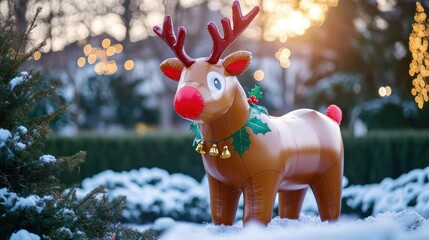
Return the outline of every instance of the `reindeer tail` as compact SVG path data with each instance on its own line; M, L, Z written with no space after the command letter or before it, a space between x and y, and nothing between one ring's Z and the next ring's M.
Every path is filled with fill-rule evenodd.
M333 104L329 106L328 106L326 110L326 114L327 116L335 121L340 125L342 118L342 113L341 109L337 106Z

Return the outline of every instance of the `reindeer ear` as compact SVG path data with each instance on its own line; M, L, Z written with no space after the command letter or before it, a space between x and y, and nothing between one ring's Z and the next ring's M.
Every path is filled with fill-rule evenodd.
M170 58L163 61L160 66L161 71L169 78L173 80L178 81L180 80L181 73L184 67L182 63L176 58Z
M251 60L251 53L246 51L239 51L232 53L226 57L225 57L223 61L223 65L228 73L232 75L232 76L236 76L240 75L247 69L250 64Z

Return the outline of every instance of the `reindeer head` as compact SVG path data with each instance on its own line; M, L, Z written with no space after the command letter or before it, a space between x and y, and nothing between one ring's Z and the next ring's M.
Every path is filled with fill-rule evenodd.
M230 20L225 17L221 20L223 28L224 36L221 36L215 23L209 21L208 29L213 41L213 48L209 57L205 58L192 59L185 53L184 46L184 42L186 35L186 29L182 26L178 28L177 39L174 32L172 21L170 16L165 17L162 30L159 26L154 27L154 31L173 51L177 57L167 59L161 63L160 67L163 73L172 80L178 81L178 88L174 100L175 111L182 117L197 122L209 122L218 118L225 114L229 109L233 103L238 83L236 76L240 75L246 70L250 63L251 59L251 53L246 51L241 51L235 52L220 60L220 58L225 49L243 32L259 12L259 7L253 8L247 15L243 16L238 1L234 1L232 9L233 11L233 27L231 28Z

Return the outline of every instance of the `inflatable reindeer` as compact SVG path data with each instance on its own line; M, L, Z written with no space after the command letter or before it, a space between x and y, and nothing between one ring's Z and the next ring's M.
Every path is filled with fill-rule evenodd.
M227 17L221 20L224 36L222 36L213 22L208 23L208 30L213 40L213 48L210 56L206 58L191 59L185 52L184 43L186 32L184 27L179 27L176 39L171 18L166 15L162 28L155 27L154 31L173 51L177 57L168 59L161 63L160 68L166 76L178 82L178 86L174 101L174 109L180 116L193 122L192 127L196 134L197 151L201 153L210 188L210 197L211 213L214 224L233 225L240 195L244 193L244 205L243 222L256 221L265 224L271 221L273 207L277 192L279 196L279 216L283 218L298 219L307 187L311 188L317 201L321 220L336 220L339 216L341 208L342 177L343 173L343 144L339 126L341 119L341 111L335 104L328 107L326 115L310 109L299 109L280 117L269 116L264 108L255 104L261 92L251 90L255 94L248 98L236 77L247 69L251 60L251 52L239 51L220 59L222 53L245 29L260 11L257 6L243 17L238 1L233 1L233 27Z

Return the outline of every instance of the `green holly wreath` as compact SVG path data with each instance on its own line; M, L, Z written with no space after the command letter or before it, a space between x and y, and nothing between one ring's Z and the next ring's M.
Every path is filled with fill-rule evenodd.
M248 94L248 102L250 106L250 112L249 117L245 124L239 130L235 132L231 135L217 142L212 142L215 143L225 141L230 138L233 138L232 145L241 158L245 151L248 150L251 143L248 131L245 129L250 128L254 134L265 134L271 131L267 123L265 123L260 119L256 116L250 117L251 115L255 115L268 114L266 108L257 104L260 98L262 100L262 93L259 86L255 86ZM203 140L203 138L198 124L192 121L190 125L190 130L195 134L195 138L193 142L193 146L195 146Z

